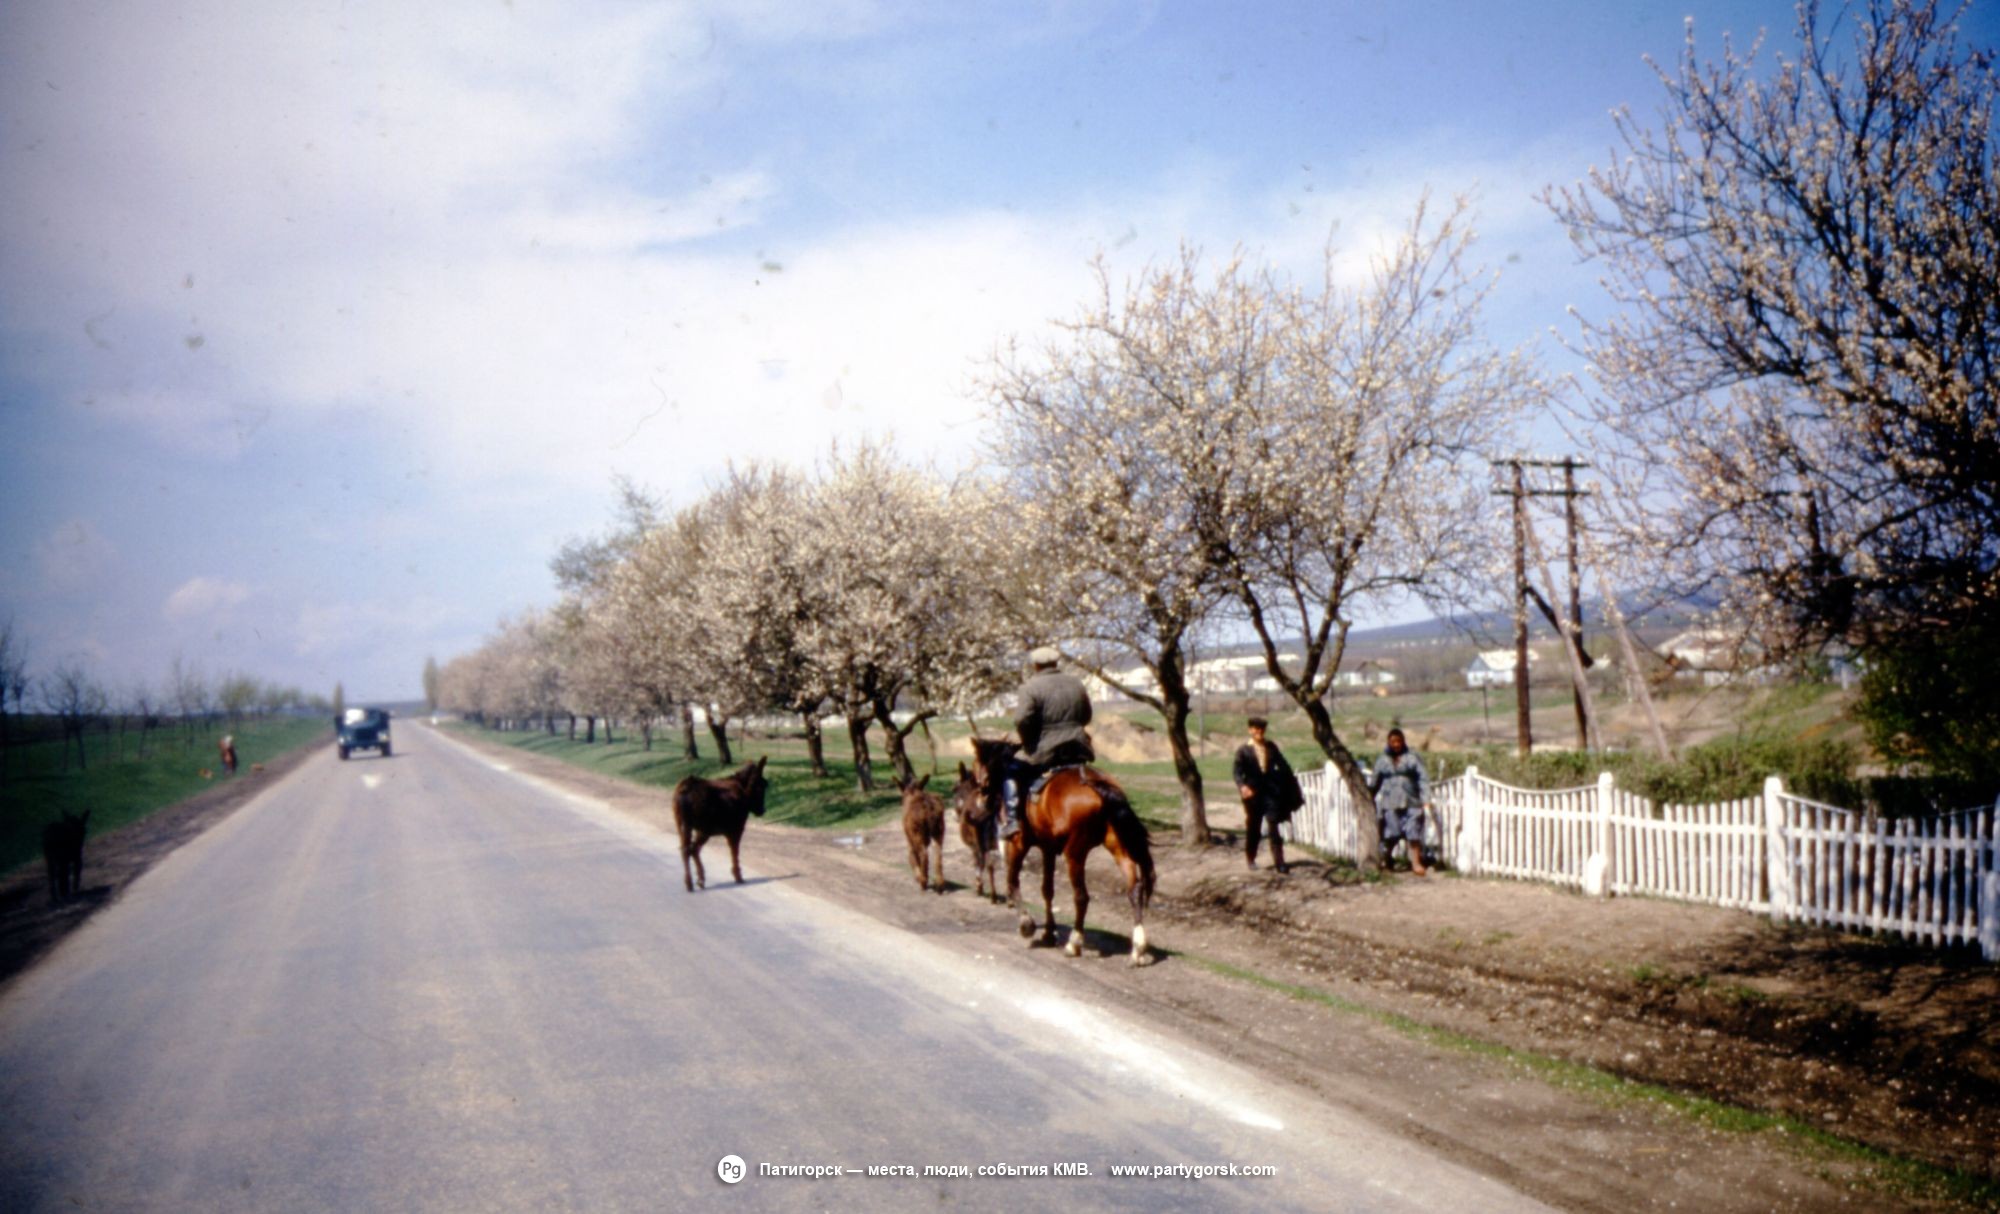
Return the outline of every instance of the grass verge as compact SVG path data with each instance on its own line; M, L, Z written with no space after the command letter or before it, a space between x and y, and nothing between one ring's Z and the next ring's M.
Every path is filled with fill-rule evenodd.
M442 726L452 732L546 756L599 773L643 785L670 789L688 775L719 779L745 762L768 756L767 821L808 828L866 830L900 813L900 798L885 765L876 766L877 791L859 792L852 763L840 764L829 755L827 779L813 776L803 743L787 739L752 738L733 742L735 764L725 765L710 755L691 761L681 757L679 737L658 738L649 752L636 737L609 742L572 740L566 735L527 731L492 731L459 721Z
M244 779L253 763L266 763L298 747L330 739L330 726L318 717L253 720L234 726L218 724L188 740L176 731L156 730L141 754L138 743L121 740L120 750L99 752L95 737L87 767L63 770L57 741L12 747L8 777L0 785L0 872L40 858L42 827L65 813L90 811L89 834L99 836L211 787L213 780L232 778L222 775L215 745L224 733L234 734L240 766L236 779Z

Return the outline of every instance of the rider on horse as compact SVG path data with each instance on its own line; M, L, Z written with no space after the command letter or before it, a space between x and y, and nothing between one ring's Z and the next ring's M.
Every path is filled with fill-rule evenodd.
M1000 832L1004 838L1020 831L1029 799L1044 777L1056 768L1091 763L1096 757L1085 729L1093 714L1088 694L1080 679L1058 670L1059 653L1046 645L1030 653L1031 675L1019 690L1020 711L1014 723L1023 748L1007 774Z

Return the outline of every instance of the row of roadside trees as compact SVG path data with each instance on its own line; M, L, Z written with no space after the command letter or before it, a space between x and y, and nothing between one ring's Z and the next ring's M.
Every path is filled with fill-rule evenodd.
M1604 584L1708 586L1747 636L1794 653L1845 644L1871 656L1877 743L1886 755L1939 765L2000 751L1990 680L1975 671L2000 615L2000 432L1994 392L2000 317L2000 227L1991 49L1961 47L1954 22L1922 0L1871 0L1848 19L1853 45L1834 48L1815 4L1801 5L1796 54L1766 64L1734 51L1661 71L1665 102L1657 129L1621 116L1618 166L1544 197L1619 304L1573 340L1591 374L1578 383L1549 384L1525 351L1493 348L1481 331L1492 276L1476 264L1468 207L1420 205L1399 236L1357 272L1329 250L1317 279L1303 284L1238 254L1218 264L1193 249L1121 283L1100 263L1095 296L1044 340L1005 343L979 378L991 423L983 475L949 478L907 466L879 444L832 452L817 470L734 468L701 500L674 513L627 485L617 527L557 554L558 606L519 616L439 677L444 703L492 721L627 718L646 731L677 720L691 748L697 705L727 759L727 723L753 713L796 714L819 756L818 719L828 710L845 720L863 786L871 784L867 737L877 727L898 780L911 775L903 741L929 715L964 712L1010 681L1021 650L1043 642L1160 712L1182 789L1185 838L1206 842L1205 800L1188 735L1190 640L1217 621L1258 640L1269 676L1309 719L1319 748L1358 784L1359 768L1325 707L1355 618L1401 599L1493 605L1494 555L1508 550L1489 492L1489 461L1517 450L1522 419L1560 402L1605 479L1588 539ZM1149 677L1120 682L1136 657Z
M166 730L185 747L193 744L207 727L219 719L236 724L246 719L308 710L324 711L327 700L299 689L233 671L212 677L177 654L160 681L140 680L115 688L105 683L82 657L66 657L39 671L33 667L27 638L9 621L0 625L0 779L8 778L12 745L31 740L29 724L54 722L62 744L61 765L67 771L73 750L78 768L87 768L86 737L95 732L114 736L122 748L127 733L134 734L138 755L147 754L158 731Z

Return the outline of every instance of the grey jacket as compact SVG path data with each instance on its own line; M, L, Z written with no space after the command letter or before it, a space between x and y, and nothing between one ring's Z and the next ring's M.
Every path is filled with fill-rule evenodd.
M1378 757L1370 776L1370 783L1375 789L1376 807L1380 810L1402 810L1426 804L1430 801L1427 772L1414 751L1406 750L1399 758L1393 757L1386 751Z
M1043 671L1032 676L1019 690L1020 711L1014 723L1022 743L1022 760L1040 766L1091 762L1096 757L1084 729L1092 719L1091 705L1084 685L1074 676L1058 671Z

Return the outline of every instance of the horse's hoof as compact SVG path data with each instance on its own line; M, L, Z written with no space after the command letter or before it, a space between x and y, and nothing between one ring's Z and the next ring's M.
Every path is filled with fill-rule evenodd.
M1130 959L1130 964L1134 967L1141 967L1151 965L1155 959L1150 952L1134 951Z
M1072 932L1063 950L1066 955L1073 958L1081 957L1083 950L1081 932Z
M1020 934L1023 938L1032 940L1035 934L1035 925L1032 920L1026 917L1022 917L1019 922L1018 927Z

